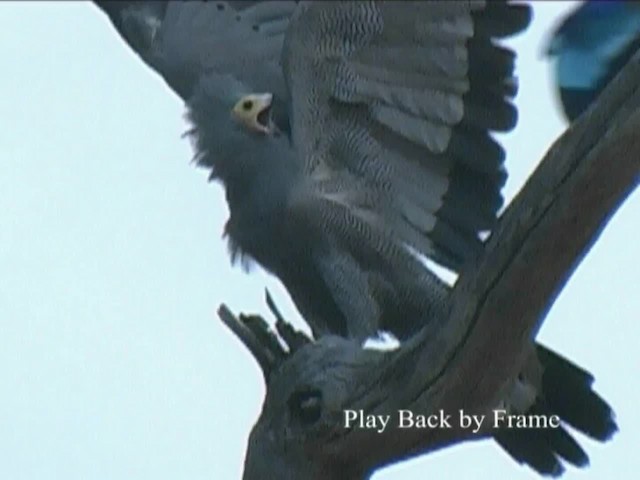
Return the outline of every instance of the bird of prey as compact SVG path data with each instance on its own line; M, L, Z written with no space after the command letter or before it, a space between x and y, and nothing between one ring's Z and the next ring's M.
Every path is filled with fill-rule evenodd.
M123 8L117 24L127 39L182 97L186 97L198 144L198 163L212 169L212 176L224 184L231 214L226 230L235 253L250 256L281 279L316 335L331 332L364 339L383 327L402 337L416 329L444 299L438 278L426 269L405 246L456 270L482 247L477 233L492 228L502 201L500 191L506 176L503 166L504 151L490 136L489 130L507 131L515 124L516 110L508 100L515 92L512 51L491 45L491 38L516 32L528 23L528 9L504 7L504 3L475 11L453 10L455 17L444 4L429 2L426 7L409 6L433 17L421 41L434 43L431 48L413 48L398 44L381 53L389 58L402 49L407 64L394 66L397 79L384 77L385 71L358 72L379 62L377 57L359 59L326 81L337 84L329 100L341 100L328 112L298 109L289 96L315 94L300 80L312 63L293 67L286 89L280 59L269 49L270 40L282 50L284 16L296 2L239 3L240 11L222 2L170 2L162 9L156 3L132 2L129 7L100 2L113 18L115 8ZM384 325L386 305L397 305L400 298L409 310L393 317L405 319ZM275 135L263 135L271 126L260 125L261 115L272 117ZM196 23L210 35L199 36L184 27ZM363 77L365 91L355 91L361 87L350 75ZM237 94L252 95L241 108ZM286 106L284 118L276 116L278 104ZM295 127L326 122L316 130ZM486 35L473 35L473 28L487 29ZM426 54L422 65L409 56L420 56ZM240 46L231 54L226 49L229 44ZM307 145L318 144L316 151L305 151ZM291 220L280 226L268 220ZM296 123L287 132L290 119L298 117ZM254 164L269 170L250 171ZM328 161L316 161L331 151ZM371 49L362 55L378 55ZM231 110L239 121L231 121Z
M330 332L361 340L385 329L403 339L428 322L446 318L450 288L424 266L418 255L429 257L456 271L483 247L478 233L492 229L502 202L500 191L505 179L504 152L490 132L512 130L518 114L510 99L515 95L514 53L495 41L525 29L531 19L529 7L500 1L422 2L316 2L296 6L293 2L245 2L171 3L159 7L156 2L100 3L127 42L186 101L199 163L224 185L231 215L225 228L233 255L250 256L282 281L316 337ZM566 422L596 439L606 440L616 429L610 407L591 389L591 375L548 349L536 344L525 368L503 400L512 413L557 413ZM588 456L564 428L549 430L499 430L494 437L517 460L546 475L561 472L560 457L576 465L585 465Z
M593 101L640 47L640 1L587 1L581 4L565 17L554 32L545 54L555 59L555 81L564 113L568 121L574 121Z

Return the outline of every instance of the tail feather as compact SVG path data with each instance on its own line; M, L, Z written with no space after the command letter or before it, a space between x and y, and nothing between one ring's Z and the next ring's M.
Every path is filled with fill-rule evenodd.
M593 376L563 357L538 344L537 352L544 369L542 381L545 400L551 411L560 416L562 420L576 429L596 440L603 441L609 440L618 429L613 411L605 400L592 390Z
M558 477L564 472L564 468L550 444L545 437L545 432L541 430L502 429L493 436L500 446L515 460L521 464L526 464L540 474L545 476Z
M559 428L535 428L515 429L501 428L494 433L494 438L517 462L528 465L542 475L556 477L561 475L564 471L563 461L578 467L586 467L589 463L589 457L580 445L565 427L568 425L596 440L603 441L609 440L617 430L614 413L610 406L592 388L593 376L567 359L538 344L536 351L542 370L541 385L534 403L524 414L529 415L559 416L562 423Z

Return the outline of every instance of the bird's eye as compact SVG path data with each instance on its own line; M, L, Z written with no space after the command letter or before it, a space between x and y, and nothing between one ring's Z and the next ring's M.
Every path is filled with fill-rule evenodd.
M248 112L249 111L253 108L253 101L251 100L245 100L242 104L242 108L243 110Z

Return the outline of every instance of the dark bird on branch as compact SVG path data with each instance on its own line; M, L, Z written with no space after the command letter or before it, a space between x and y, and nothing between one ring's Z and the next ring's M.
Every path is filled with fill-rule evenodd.
M491 134L513 129L518 115L512 101L517 89L514 73L515 54L496 41L526 29L531 17L529 6L502 2L419 2L315 2L296 6L296 2L168 2L98 2L127 42L186 102L199 164L224 185L230 216L225 228L233 258L250 257L281 280L316 337L330 333L363 340L385 330L405 340L427 323L447 319L450 288L423 265L424 256L456 271L483 249L479 234L493 229L502 200L501 189L505 180L504 151ZM560 414L564 421L600 441L609 438L616 428L611 409L591 388L591 375L538 344L532 351L527 365L502 402L511 413L539 412ZM588 456L564 428L549 430L499 430L494 437L516 459L544 474L560 474L563 460L582 467Z
M564 18L555 30L546 50L546 54L555 60L555 81L564 114L569 121L576 119L594 100L640 47L640 1L585 1Z

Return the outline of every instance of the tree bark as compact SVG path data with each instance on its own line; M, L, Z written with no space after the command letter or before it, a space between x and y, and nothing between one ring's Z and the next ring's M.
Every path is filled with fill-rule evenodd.
M640 178L640 55L636 55L589 110L555 142L525 186L507 209L487 243L484 254L465 268L454 289L450 316L435 320L399 349L389 352L363 350L351 341L329 336L314 342L300 343L290 352L273 353L273 342L268 343L271 353L260 356L268 387L262 412L250 435L244 474L246 480L270 478L303 479L366 479L379 467L474 437L454 421L451 428L419 429L386 428L382 434L373 429L345 428L345 410L397 417L399 408L427 415L441 411L455 415L461 409L468 413L487 414L498 405L502 393L517 374L549 308L618 207L637 185ZM273 359L269 367L264 367L266 357ZM225 323L233 322L228 311Z

